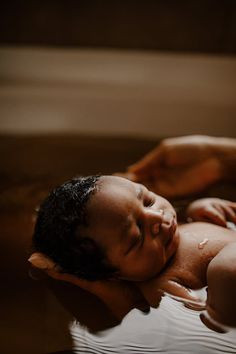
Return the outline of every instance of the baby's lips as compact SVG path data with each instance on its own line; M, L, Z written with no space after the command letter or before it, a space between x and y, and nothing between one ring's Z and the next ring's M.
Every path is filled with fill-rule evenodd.
M171 225L173 233L176 231L177 227L177 222L175 218L174 218L172 222L172 225Z
M172 219L168 220L168 222L166 222L164 221L161 226L162 230L166 237L165 238L165 245L168 245L171 241L172 240L177 228L177 224L176 220L172 215Z
M154 225L153 223L151 230L152 230L152 234L155 235L157 235L159 233L160 229L160 223L155 223Z

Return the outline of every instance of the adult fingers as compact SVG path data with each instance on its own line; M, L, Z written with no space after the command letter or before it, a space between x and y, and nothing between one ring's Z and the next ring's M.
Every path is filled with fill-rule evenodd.
M72 284L92 293L96 295L99 295L101 289L101 285L99 281L90 281L85 279L79 278L73 275L66 273L62 273L55 271L57 270L50 269L45 272L51 277L55 279L60 281L64 281Z
M236 211L233 209L232 209L230 205L222 204L224 205L220 205L220 206L223 211L225 215L225 218L229 221L234 222L232 223L236 223Z
M220 226L226 227L226 219L224 213L221 212L214 207L212 206L208 206L210 207L205 208L203 212L201 213L203 217L205 217L209 222L209 220L214 222L216 224Z
M50 258L39 252L36 252L32 254L28 260L33 266L37 268L42 270L54 279L68 282L81 287L82 288L86 290L90 290L91 288L92 282L86 281L88 280L81 279L73 275L67 273L63 273L60 267Z
M165 168L161 166L155 166L155 168L147 170L145 175L145 168L143 168L143 175L134 173L132 171L128 171L127 177L135 182L139 182L143 184L148 188L154 192L168 198L180 197L201 191L219 179L219 166L218 162L214 159L209 159L207 160L188 167L182 168Z
M57 268L58 270L58 267L54 261L53 260L42 253L39 252L35 252L29 257L28 261L35 267L44 271L55 269Z

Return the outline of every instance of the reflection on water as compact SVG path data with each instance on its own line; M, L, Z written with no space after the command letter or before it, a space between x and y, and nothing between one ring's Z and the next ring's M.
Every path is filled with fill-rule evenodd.
M192 300L174 295L171 294L166 292L164 294L172 299L180 302L185 306L190 309L197 311L205 310L206 306L207 294L207 287L204 287L204 288L196 290L188 289L188 293L193 297L191 298L195 298L197 300Z
M186 308L183 304L172 299L166 296L158 309L152 309L149 314L144 314L137 310L132 310L124 319L120 325L114 328L94 334L90 333L76 322L72 323L70 329L73 340L75 353L92 353L96 354L101 353L143 353L157 353L180 354L184 353L199 354L236 353L236 331L234 330L224 334L220 334L212 331L203 325L199 318L199 312Z
M165 295L176 301L180 302L184 306L195 311L201 312L199 316L203 322L207 327L220 333L226 333L232 330L232 328L216 321L211 317L206 308L207 302L207 286L197 290L188 289L193 298L197 299L199 300L193 300L187 299L167 293L165 291ZM208 324L207 326L206 322L207 320Z

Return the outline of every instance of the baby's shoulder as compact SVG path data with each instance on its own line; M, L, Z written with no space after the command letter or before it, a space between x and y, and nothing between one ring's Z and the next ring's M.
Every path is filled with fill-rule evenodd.
M215 240L219 241L222 240L225 244L229 241L236 241L236 232L232 230L227 229L227 228L210 223L206 222L191 222L193 223L189 223L183 224L179 226L179 230L181 238L191 239L199 241L203 241L203 239L207 239L212 241Z

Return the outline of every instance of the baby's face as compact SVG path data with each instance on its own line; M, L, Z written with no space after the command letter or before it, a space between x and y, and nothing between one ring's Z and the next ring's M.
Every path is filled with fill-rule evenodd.
M151 192L144 186L120 177L110 176L103 176L98 183L98 190L91 198L88 204L89 226L83 227L82 231L88 236L93 238L104 250L110 263L119 270L116 276L122 279L134 281L143 281L155 276L163 269L168 261L174 254L178 246L178 235L176 218L176 214L170 203L165 199Z

